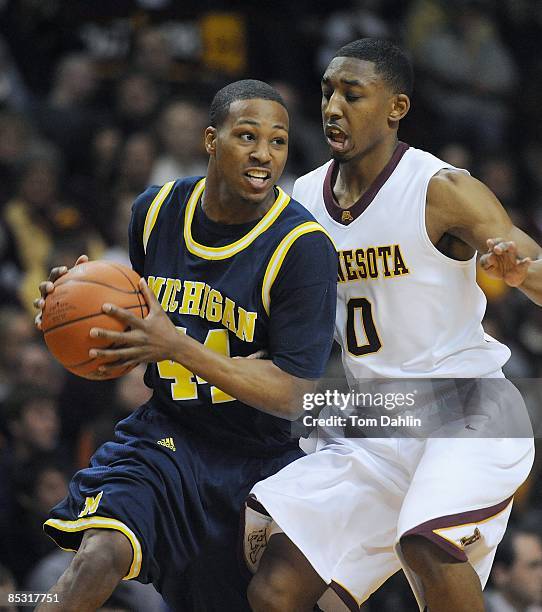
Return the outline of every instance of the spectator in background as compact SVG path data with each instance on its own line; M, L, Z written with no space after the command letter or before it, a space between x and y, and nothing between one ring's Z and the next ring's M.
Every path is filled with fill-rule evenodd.
M30 152L33 143L34 135L31 127L24 115L11 111L4 110L0 112L0 212L6 201L13 196L16 188L17 173L20 165Z
M115 205L113 192L120 158L123 139L121 132L113 123L108 122L100 125L94 133L90 145L89 160L83 172L71 177L69 182L70 194L77 203L80 210L91 212L93 222L100 233L108 241L111 237L111 212Z
M154 164L150 183L160 185L183 176L206 175L208 159L204 146L204 140L202 135L207 125L207 114L201 107L189 101L179 100L171 103L165 107L159 118L157 125L157 130L163 151Z
M36 337L35 329L33 329L32 320L25 311L13 305L0 308L0 402L7 394L11 385L15 382L14 371L23 360L21 354L24 347Z
M149 27L143 29L136 33L134 48L134 66L145 75L164 84L168 84L174 74L175 66L171 46L165 33L159 27Z
M317 52L317 70L319 74L323 73L337 50L345 44L358 38L371 37L384 39L393 38L394 33L391 24L381 17L380 12L386 2L382 0L354 0L349 8L331 13L326 19L322 28L323 41ZM310 165L306 167L314 167Z
M443 146L437 154L438 157L458 168L461 168L469 170L472 166L472 153L468 147L460 143L454 142L449 142Z
M60 184L61 166L61 159L52 149L35 155L28 160L22 169L16 194L6 205L3 214L3 221L12 235L15 243L16 253L22 267L22 278L19 289L19 297L22 305L29 308L32 313L32 300L35 296L36 287L39 280L46 277L48 272L47 264L56 240L65 234L85 227L90 249L96 258L102 247L101 241L92 231L88 218L84 219L81 210L64 202Z
M137 132L129 136L124 143L121 153L116 188L122 191L126 191L138 193L144 192L151 183L151 175L155 162L157 153L155 141L149 133L145 132Z
M0 37L0 107L4 107L18 112L25 111L30 100L30 94L27 89L19 70L12 57L8 47L3 37Z
M10 566L20 583L24 581L26 576L39 560L55 549L54 543L44 536L42 526L51 508L59 502L67 493L68 478L66 474L55 461L45 456L38 456L23 470L19 470L14 477L14 502L13 515L10 522L11 551Z
M517 169L514 162L505 154L496 153L492 155L484 156L479 165L477 175L481 181L486 184L503 204L512 217L513 221L522 225L521 219L526 211L521 209L518 205L518 198L520 194L520 187L517 175Z
M110 241L109 247L104 252L102 258L106 260L117 262L127 266L131 267L128 248L128 233L126 229L129 225L132 206L139 193L133 191L118 189L114 195L114 200L112 208L113 218L111 223L111 210L109 214L109 224L107 236Z
M12 380L15 386L37 385L46 389L53 395L57 394L62 384L64 371L48 352L43 340L41 339L29 342L20 347L18 359L12 372Z
M322 130L319 122L313 122L304 116L299 91L292 85L282 81L271 83L282 96L288 108L291 120L291 126L289 136L289 153L286 168L279 183L287 193L291 193L295 180L309 168L317 167L329 159L329 151L324 138L322 136Z
M131 73L119 81L116 89L114 122L126 136L138 131L147 129L152 123L157 112L161 93L156 83L147 75L140 73Z
M46 552L54 548L43 536L41 528L42 520L50 508L49 504L62 498L66 492L67 478L56 466L63 465L69 470L70 464L60 446L60 424L56 397L47 389L26 384L14 388L2 405L2 414L8 436L7 446L0 451L0 488L5 496L2 502L3 521L0 521L0 542L9 553L6 560L20 582L30 567Z
M32 106L32 114L38 130L50 141L56 144L62 151L69 171L83 171L89 159L88 152L92 135L99 118L97 111L92 105L98 84L96 69L90 56L82 53L66 55L58 62L52 87L47 100L35 102Z
M8 595L15 592L17 588L13 575L4 565L0 565L0 603L0 612L17 612L17 607L13 604L7 603Z
M438 27L425 30L422 38L414 50L418 68L421 72L418 88L423 97L431 102L431 107L437 115L436 127L440 129L442 138L458 138L476 148L489 150L504 144L507 124L510 117L507 99L518 80L518 74L511 55L501 41L485 0L463 0L446 4L445 18Z
M28 382L26 386L17 386L5 400L4 411L7 428L11 438L2 463L5 470L10 470L14 473L19 472L37 456L44 453L50 453L58 451L60 427L56 398L49 390L42 387L30 386Z
M485 597L487 612L540 612L542 608L542 540L537 533L510 528L498 546L490 579L492 587L486 591Z

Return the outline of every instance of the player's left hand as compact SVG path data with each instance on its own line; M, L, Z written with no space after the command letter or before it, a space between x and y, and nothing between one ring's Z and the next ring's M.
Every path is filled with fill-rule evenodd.
M480 257L480 265L487 274L492 277L502 279L507 284L512 287L517 287L522 284L527 275L532 259L528 257L522 258L518 257L517 247L514 241L505 241L501 238L487 239L488 252Z
M140 279L140 289L149 308L149 313L144 319L138 318L128 310L120 308L112 304L103 304L103 312L121 322L130 329L123 332L110 331L100 328L91 328L90 337L105 339L111 342L113 346L107 349L90 349L89 354L90 358L101 358L107 362L97 370L105 375L111 369L120 365L126 365L155 362L170 359L173 352L172 343L182 338L171 321L165 313L144 279Z

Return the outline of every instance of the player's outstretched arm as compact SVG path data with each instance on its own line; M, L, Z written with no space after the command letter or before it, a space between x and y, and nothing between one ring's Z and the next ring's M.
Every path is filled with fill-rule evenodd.
M428 213L438 226L437 235L452 234L471 246L481 254L480 262L485 271L493 277L502 279L510 286L518 288L537 304L542 306L542 248L529 236L513 224L507 213L493 193L481 182L470 176L454 171L442 171L431 180L427 197Z
M45 303L45 298L54 291L54 282L59 278L68 272L67 266L59 266L51 269L48 279L39 283L40 298L36 298L33 302L33 306L39 311L35 318L35 324L38 329L41 329L42 314L42 310ZM88 256L83 254L84 255L79 256L74 265L77 265L88 262Z
M105 358L108 363L100 368L105 374L109 368L122 364L146 363L170 360L181 364L194 373L233 397L264 412L294 421L302 412L302 394L314 390L315 382L294 376L282 370L271 361L257 359L247 360L235 359L216 353L185 334L180 334L165 313L145 281L141 278L140 287L149 306L149 315L144 319L139 319L130 312L109 304L104 304L103 309L105 313L118 319L131 328L126 332L115 332L97 328L91 330L91 336L107 339L114 344L116 348L106 349L91 349L88 356Z

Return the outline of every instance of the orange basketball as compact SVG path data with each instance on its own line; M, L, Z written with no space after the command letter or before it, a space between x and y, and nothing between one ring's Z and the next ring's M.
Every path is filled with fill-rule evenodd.
M97 380L120 377L135 366L123 366L116 368L106 375L99 374L97 370L104 360L89 357L89 349L94 348L103 348L108 346L109 340L89 337L90 328L97 327L115 331L123 331L124 327L122 323L102 312L102 305L107 302L131 311L134 315L143 318L148 314L148 308L138 285L140 277L136 272L120 264L103 261L92 261L78 265L71 269L54 283L55 289L45 300L42 317L42 329L47 346L55 358L69 371L81 377Z

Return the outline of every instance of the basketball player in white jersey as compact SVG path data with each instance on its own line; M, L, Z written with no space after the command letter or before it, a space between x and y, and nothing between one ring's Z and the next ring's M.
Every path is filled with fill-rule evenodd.
M331 61L322 79L322 118L333 160L297 180L292 197L304 204L333 238L340 254L336 335L349 381L371 378L417 379L498 378L510 354L508 348L484 334L481 323L486 301L475 280L476 252L487 272L524 292L534 302L542 305L542 249L512 222L493 194L479 181L430 154L397 141L398 123L409 111L413 72L404 52L388 42L364 38L344 46ZM452 437L328 439L320 450L297 461L254 487L246 510L245 557L255 574L249 589L249 601L256 612L304 612L338 595L346 608L356 611L387 578L403 568L420 607L435 612L481 612L484 608L482 594L498 543L504 534L514 493L530 472L534 455L531 437L482 437L467 423L465 435ZM440 410L447 411L446 397L440 399ZM522 404L518 393L508 405Z

